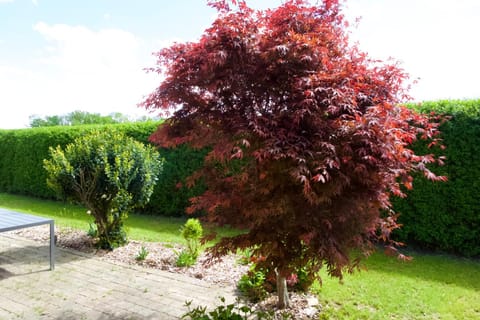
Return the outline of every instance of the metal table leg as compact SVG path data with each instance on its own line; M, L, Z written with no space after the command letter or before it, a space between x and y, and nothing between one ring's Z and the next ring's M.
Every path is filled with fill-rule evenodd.
M54 225L54 221L51 221L50 224L50 248L49 252L50 260L50 270L54 270L55 250L55 238Z

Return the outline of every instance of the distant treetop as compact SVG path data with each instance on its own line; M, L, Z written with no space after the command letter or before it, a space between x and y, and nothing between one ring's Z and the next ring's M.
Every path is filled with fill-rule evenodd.
M127 115L117 112L104 116L98 113L92 113L77 110L64 115L57 115L41 117L37 115L30 116L30 127L64 126L70 126L90 124L111 124L144 121L150 120L151 119L145 116L137 118L133 118Z

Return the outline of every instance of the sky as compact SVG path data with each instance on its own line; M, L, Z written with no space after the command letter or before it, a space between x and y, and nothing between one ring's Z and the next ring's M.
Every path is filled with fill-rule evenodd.
M106 115L118 112L133 117L156 116L136 106L160 84L161 78L155 74L147 74L144 69L155 65L153 53L174 42L196 41L215 18L215 11L201 0L0 0L0 129L28 128L32 116L37 117L64 115L77 110ZM480 67L478 35L480 31L480 0L349 0L344 3L344 12L349 22L361 17L358 27L351 29L351 40L359 43L360 48L373 58L385 60L391 57L398 61L412 79L418 79L409 92L415 101L446 99L465 99L480 98ZM261 9L279 6L283 0L246 0L250 6Z

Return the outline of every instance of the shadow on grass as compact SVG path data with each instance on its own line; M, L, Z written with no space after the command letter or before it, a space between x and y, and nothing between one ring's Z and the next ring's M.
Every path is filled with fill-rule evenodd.
M421 253L415 252L407 252L414 259L411 261L401 261L393 257L386 256L382 253L376 253L364 261L364 266L369 270L385 273L393 273L404 276L442 283L446 285L453 285L475 290L480 291L480 261L458 257L450 255Z

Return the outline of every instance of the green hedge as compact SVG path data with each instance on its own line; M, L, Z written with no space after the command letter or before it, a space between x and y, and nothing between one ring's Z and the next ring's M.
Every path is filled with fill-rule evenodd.
M204 185L200 183L190 189L185 186L185 179L201 166L206 151L194 150L185 146L182 146L174 149L160 149L160 153L165 160L163 170L155 187L155 190L150 201L143 210L144 213L155 215L178 216L184 215L185 209L189 203L189 199L202 193L205 189Z
M160 123L150 121L122 124L95 125L44 127L14 130L0 130L0 192L26 195L36 197L53 199L56 195L46 186L46 172L43 167L43 159L50 157L48 151L50 146L64 146L80 136L94 129L109 130L117 130L143 143L149 143L148 138L156 129ZM159 150L166 161L162 172L158 180L150 203L141 211L144 213L160 215L179 216L183 215L190 197L199 194L204 188L200 185L192 189L182 188L177 188L177 183L189 175L201 165L204 152L183 147L176 149L163 149Z
M433 112L451 115L451 119L441 126L442 136L447 150L428 150L425 144L417 143L414 147L419 153L434 152L447 156L446 166L432 168L434 172L448 176L449 181L445 183L434 183L421 177L415 179L413 190L408 192L408 198L394 200L394 209L400 213L399 222L403 224L403 228L395 232L394 236L399 240L418 245L424 248L440 250L468 256L480 256L480 100L444 100L446 101L425 102L421 105L411 104L410 107L425 113ZM75 126L73 127L52 127L15 130L0 130L0 192L5 192L45 198L54 198L54 193L46 187L46 173L42 165L43 159L48 157L48 147L59 145L64 146L85 132L103 126ZM161 149L160 153L166 160L163 171L156 186L150 202L142 212L157 215L182 216L190 197L199 194L203 189L202 184L190 190L184 187L177 188L177 183L189 175L201 165L205 152L183 147L175 149ZM104 125L105 129L113 127L142 142L147 143L149 137L158 126L158 121L127 124Z
M403 224L403 228L395 232L397 238L410 244L415 244L425 248L439 250L469 256L480 256L480 100L444 100L432 102L425 102L420 105L411 104L410 107L425 113L434 112L450 115L451 119L441 126L442 136L446 150L428 150L425 144L417 143L413 148L421 153L432 152L447 156L446 166L431 168L438 174L447 175L449 180L445 183L429 181L422 177L416 177L413 190L408 192L408 197L404 199L395 199L394 204L395 210L400 213L399 222Z
M41 128L14 130L0 130L0 191L4 192L29 195L37 197L50 198L54 197L53 191L49 190L46 185L46 172L43 168L42 160L48 157L48 150L50 145L54 146L59 145L63 146L71 141L85 130L81 131L77 128L73 127L53 127L49 128Z

